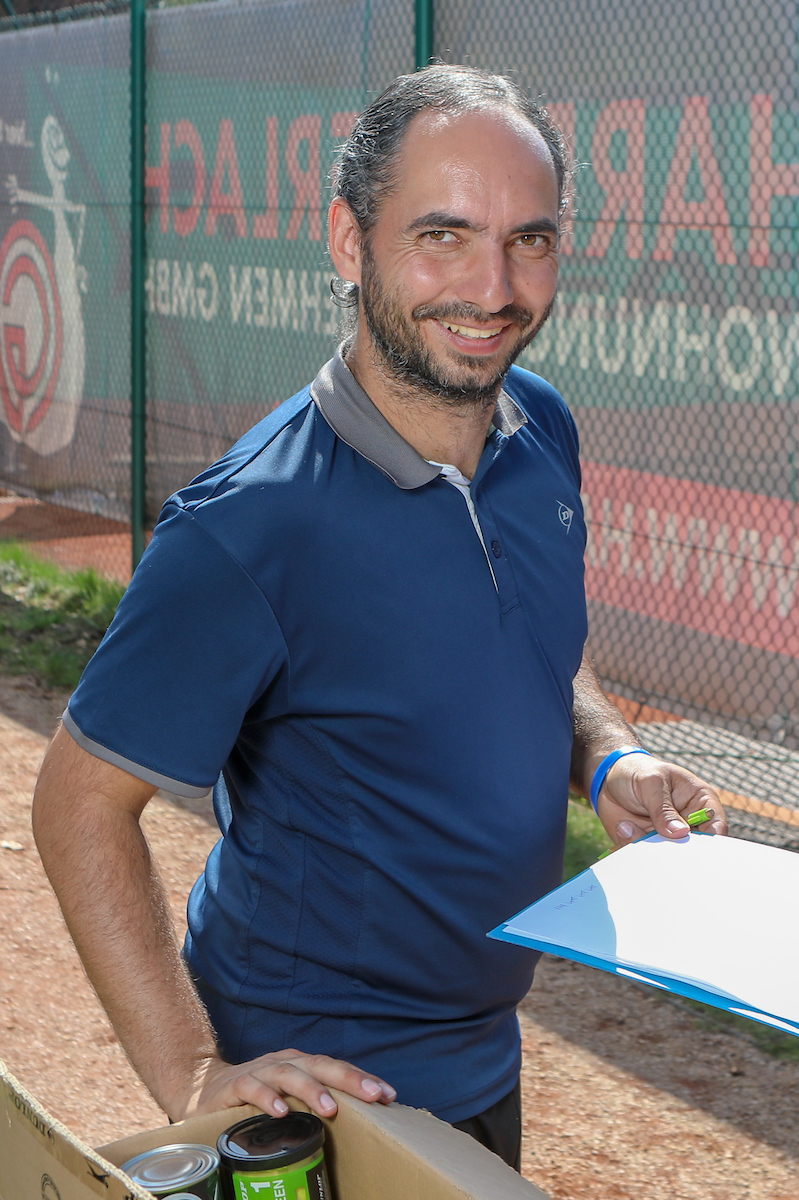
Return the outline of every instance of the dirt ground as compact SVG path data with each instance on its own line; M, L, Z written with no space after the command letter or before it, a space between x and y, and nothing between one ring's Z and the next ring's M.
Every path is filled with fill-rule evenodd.
M557 1200L799 1200L799 1064L773 1060L739 1035L698 1030L682 1009L660 996L610 976L561 960L546 958L520 1014L524 1039L525 1175ZM30 796L46 741L67 697L43 692L26 679L0 678L0 884L3 918L0 927L0 1057L52 1113L93 1145L165 1122L130 1068L84 976L39 863L29 828ZM158 796L145 813L147 831L167 881L177 922L182 925L186 894L216 836L208 804L182 804Z

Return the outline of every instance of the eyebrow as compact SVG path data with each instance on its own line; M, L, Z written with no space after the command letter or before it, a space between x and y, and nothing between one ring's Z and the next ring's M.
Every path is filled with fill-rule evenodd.
M466 218L441 211L433 211L417 218L409 225L407 231L412 232L422 229L469 229L480 233L484 227L475 225ZM549 218L542 218L537 220L528 222L511 231L516 235L549 233L558 236L558 225Z
M422 228L441 229L453 229L457 228L474 229L478 228L465 218L441 211L433 211L417 218L408 226L408 231L412 232Z
M557 223L547 218L543 218L536 221L530 222L513 231L517 234L525 234L550 233L556 236L559 231Z

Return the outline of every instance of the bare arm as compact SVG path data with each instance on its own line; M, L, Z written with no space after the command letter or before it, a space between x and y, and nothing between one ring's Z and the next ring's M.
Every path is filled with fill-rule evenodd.
M250 1063L232 1067L219 1057L210 1024L181 958L166 895L138 819L156 789L133 776L86 753L61 726L46 754L34 797L33 831L41 857L88 975L132 1063L158 1103L174 1121L198 1112L252 1103L277 1116L288 1110L282 1096L297 1096L322 1115L330 1116L336 1106L326 1089L334 1086L362 1099L389 1102L396 1094L388 1084L339 1060L287 1050L268 1053Z
M727 824L720 798L714 788L684 768L652 757L636 754L621 758L611 767L599 795L598 813L608 833L617 844L636 840L654 828L665 837L680 838L690 831L684 816L703 808L711 808L716 815L700 829L726 835ZM574 732L571 773L573 786L583 795L588 796L594 773L604 758L615 749L641 743L634 730L605 695L590 661L585 655L574 682L573 728Z

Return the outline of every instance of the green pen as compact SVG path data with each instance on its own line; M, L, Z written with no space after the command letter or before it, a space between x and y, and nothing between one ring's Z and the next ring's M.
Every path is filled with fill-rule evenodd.
M704 808L696 811L688 815L685 819L690 827L694 827L704 823L712 818L715 814L713 809Z
M688 815L685 819L689 827L693 828L706 822L712 818L715 814L714 809L703 808ZM614 846L601 854L597 861L605 858L620 848Z

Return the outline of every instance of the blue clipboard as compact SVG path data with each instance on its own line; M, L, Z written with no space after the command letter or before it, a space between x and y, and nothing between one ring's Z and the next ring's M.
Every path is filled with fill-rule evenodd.
M496 927L487 936L560 956L663 990L687 997L799 1036L799 923L795 918L799 896L799 855L771 847L694 832L674 843L654 834L607 857ZM710 901L722 920L703 932L694 910ZM683 932L676 935L671 922L687 914Z

